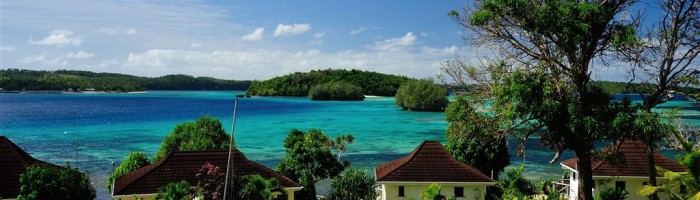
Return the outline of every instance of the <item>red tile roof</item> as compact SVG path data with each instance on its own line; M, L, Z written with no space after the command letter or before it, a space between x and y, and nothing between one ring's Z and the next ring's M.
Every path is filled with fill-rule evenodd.
M19 176L25 172L26 168L32 165L43 164L54 166L52 164L41 161L34 158L4 136L0 136L0 197L5 198L14 198L19 195L20 187Z
M618 149L622 154L624 158L624 162L625 166L616 165L596 159L592 159L592 164L593 176L648 176L647 157L646 149L647 145L643 142L639 140L624 140ZM654 157L655 165L660 166L668 170L679 172L687 171L686 167L676 161L664 156L657 151L654 151ZM573 158L562 162L561 164L576 170L577 158ZM613 145L609 145L607 149L613 148ZM662 176L660 173L656 176Z
M443 145L436 141L425 141L416 148L413 152L406 156L384 164L375 168L376 181L418 182L493 182L495 181L483 174L477 169L455 159L451 155L444 147Z
M177 182L185 180L192 184L196 184L197 181L195 176L204 164L208 162L215 166L218 166L224 173L226 170L226 164L228 157L228 150L212 150L208 151L178 151L171 153L165 158L157 163L146 166L116 178L114 184L113 195L152 194L157 193L157 189L172 182ZM232 170L241 175L258 174L267 179L272 178L278 179L284 187L301 187L299 184L268 168L259 164L249 160L238 150L234 150L232 154L231 161Z

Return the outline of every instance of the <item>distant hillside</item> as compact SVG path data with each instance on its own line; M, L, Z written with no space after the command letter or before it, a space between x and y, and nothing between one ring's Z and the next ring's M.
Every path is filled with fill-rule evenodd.
M113 73L98 73L87 71L64 70L48 71L41 71L17 69L9 69L5 70L0 70L0 87L4 90L25 90L32 91L45 90L62 91L70 89L84 91L89 90L122 92L152 90L246 90L250 85L251 81L243 81L225 80L206 77L195 77L187 75L169 75L155 78L141 77L137 76Z
M327 69L325 70L314 70L310 72L298 72L273 78L269 80L258 82L253 82L247 92L248 95L261 96L305 96L309 95L309 89L316 85L328 83L348 83L362 88L364 94L368 95L387 96L394 96L400 84L410 79L404 76L391 75L374 72L357 70Z

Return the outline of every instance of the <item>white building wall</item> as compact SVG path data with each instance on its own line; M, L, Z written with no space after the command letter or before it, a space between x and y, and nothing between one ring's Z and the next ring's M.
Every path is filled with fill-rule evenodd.
M399 200L420 199L420 195L423 190L433 183L379 183L382 190L380 197L381 200ZM458 200L485 200L486 184L478 185L469 184L449 183L439 183L441 187L441 194L449 198L453 196L455 187L464 187L464 197L457 197ZM398 196L399 192L399 186L404 186L404 196L402 197ZM479 198L474 198L475 193L478 188L479 192Z

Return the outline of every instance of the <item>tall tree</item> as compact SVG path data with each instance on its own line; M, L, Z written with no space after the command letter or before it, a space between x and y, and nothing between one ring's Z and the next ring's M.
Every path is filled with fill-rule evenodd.
M474 103L470 102L468 98L459 95L454 101L449 104L445 112L446 119L449 124L445 135L447 143L446 148L456 159L475 167L485 174L489 174L493 173L494 177L498 177L501 172L510 164L510 157L506 143L506 138L493 133L503 130L499 128L499 123L493 123L495 119L486 115L486 113L479 113L473 106Z
M592 191L593 186L591 160L595 142L607 139L616 139L617 134L609 134L611 130L610 123L617 114L610 101L610 96L591 84L590 65L594 59L604 59L605 54L615 52L612 46L636 41L635 30L632 23L624 21L619 15L633 4L635 0L594 0L590 1L552 0L533 1L529 0L483 0L472 6L466 7L464 16L455 10L449 14L470 33L464 37L473 44L494 47L495 55L509 63L505 67L494 67L487 73L498 87L486 87L494 97L494 109L495 113L517 121L536 121L542 130L538 133L543 144L558 152L568 149L576 153L579 176L578 199L593 200ZM488 77L481 73L475 72L478 77Z
M658 5L663 13L659 19L652 19L654 25L645 33L639 35L645 39L636 44L620 46L624 53L626 59L635 65L630 72L633 78L630 82L638 78L645 82L651 82L655 84L654 88L642 94L644 110L648 113L656 106L670 100L666 95L670 95L687 76L697 73L699 69L694 61L700 53L700 0L657 0ZM653 155L655 141L666 134L655 132L653 134L644 136L648 146L647 152L649 172L649 184L656 187L656 174L655 163ZM652 194L649 199L658 199L657 194Z
M181 151L188 150L203 150L228 149L229 145L230 135L226 134L220 121L214 117L208 116L199 117L196 121L178 124L169 135L164 138L160 148L156 155L153 158L153 162L159 161L172 152L177 150Z
M282 161L277 165L277 171L289 178L298 182L304 187L301 191L295 192L296 199L311 200L316 198L316 190L314 184L321 180L338 176L349 164L349 162L342 162L336 159L332 152L330 147L332 143L331 139L320 130L316 129L309 129L306 133L296 129L292 129L284 142L286 154Z

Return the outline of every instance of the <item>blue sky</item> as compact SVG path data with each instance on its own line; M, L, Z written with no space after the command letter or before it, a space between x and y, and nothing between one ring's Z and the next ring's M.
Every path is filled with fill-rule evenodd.
M479 56L462 41L461 28L446 15L451 10L460 10L468 2L457 0L420 1L383 0L325 1L256 1L246 0L224 1L180 0L125 0L121 1L103 0L38 1L23 0L19 1L1 1L0 68L16 68L50 70L69 69L124 73L145 76L159 76L169 74L185 74L230 79L266 79L297 71L331 68L361 69L421 78L434 77L439 73L440 63L457 55L472 57ZM606 71L595 74L606 79L616 79L614 73Z

